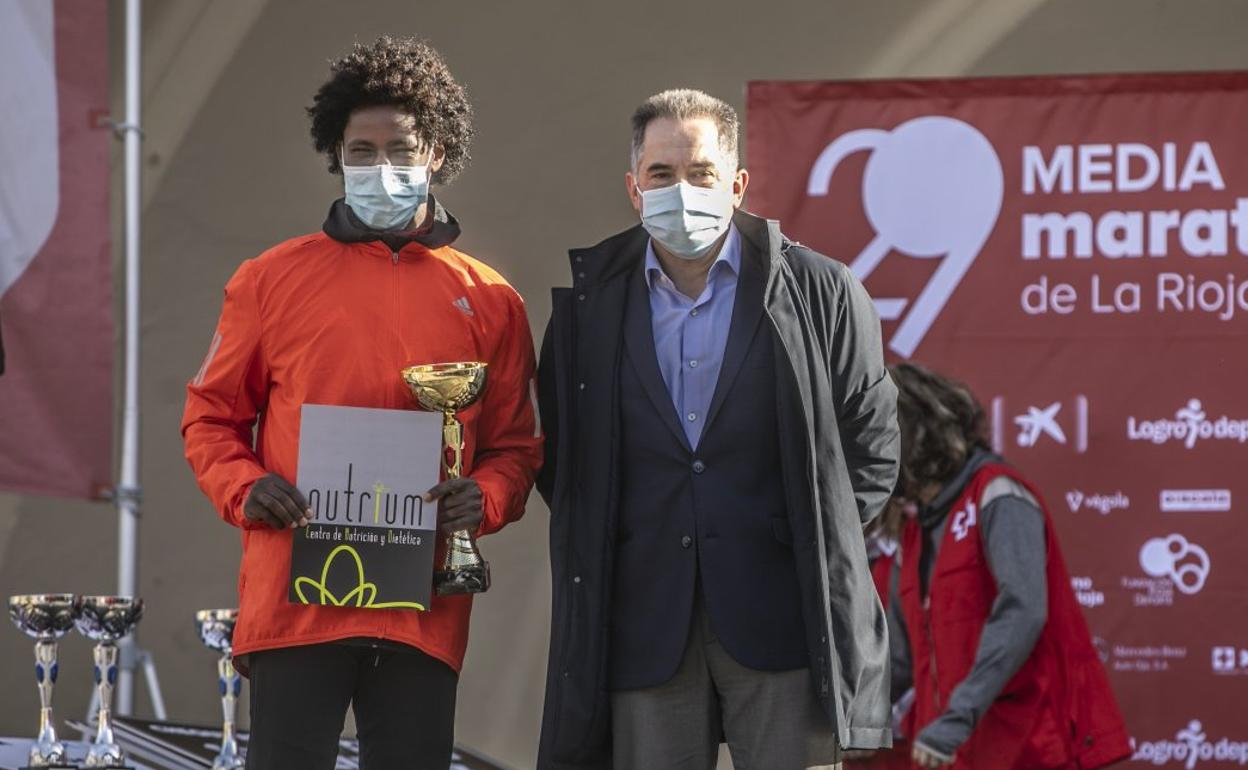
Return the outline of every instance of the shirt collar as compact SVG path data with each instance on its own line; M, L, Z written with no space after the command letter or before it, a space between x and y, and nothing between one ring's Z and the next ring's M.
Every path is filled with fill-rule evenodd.
M711 266L708 276L708 281L718 271L729 269L735 274L739 276L741 267L741 241L740 234L735 224L731 224L725 241L715 261ZM647 248L645 264L645 276L648 287L653 291L656 282L660 277L665 278L670 282L663 270L653 246L653 238L647 241Z

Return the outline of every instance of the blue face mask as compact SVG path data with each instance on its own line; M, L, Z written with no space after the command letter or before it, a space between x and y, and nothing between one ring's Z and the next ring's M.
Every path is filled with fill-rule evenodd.
M643 226L651 236L676 257L688 260L698 259L707 252L730 227L734 208L733 193L727 190L698 187L681 182L664 188L641 191L642 205L641 217Z
M413 218L417 209L427 201L429 186L428 165L404 166L383 165L361 166L342 165L346 203L360 220L370 227L380 230L398 230L414 228Z

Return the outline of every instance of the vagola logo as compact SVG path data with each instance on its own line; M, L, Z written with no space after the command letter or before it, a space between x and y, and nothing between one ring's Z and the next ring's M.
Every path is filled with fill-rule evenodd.
M859 129L840 135L823 150L810 171L807 194L813 197L827 196L833 172L844 158L859 151L870 151L862 186L864 209L876 235L849 267L863 282L892 250L920 259L943 259L912 305L908 298L877 298L875 302L882 320L902 320L889 343L890 349L907 358L913 354L979 254L995 226L1001 208L1004 188L1002 167L995 149L982 133L966 122L943 116L928 116L906 121L893 130Z

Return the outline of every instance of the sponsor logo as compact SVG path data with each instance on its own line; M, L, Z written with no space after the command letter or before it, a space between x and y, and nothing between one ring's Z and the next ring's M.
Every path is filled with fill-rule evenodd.
M1108 664L1112 671L1128 673L1147 673L1164 672L1170 670L1172 662L1186 660L1188 656L1188 649L1182 646L1156 645L1137 646L1114 644L1110 650Z
M1007 450L1007 436L1011 425L1017 429L1013 434L1013 444L1020 448L1028 449L1051 444L1067 447L1080 454L1087 452L1089 428L1089 402L1085 395L1079 394L1070 398L1038 405L1028 404L1021 413L1016 413L1007 419L1009 405L1004 397L996 396L991 403L992 442L994 451L1001 453Z
M1130 498L1120 490L1110 494L1086 494L1081 490L1069 490L1066 495L1066 501L1072 513L1076 513L1082 510L1094 511L1106 516L1116 510L1127 510L1130 506Z
M1230 489L1167 489L1160 492L1160 509L1164 512L1227 512L1231 510L1232 495Z
M1067 443L1066 437L1057 421L1057 415L1062 406L1060 402L1055 402L1045 407L1029 407L1026 414L1014 417L1014 422L1020 429L1017 439L1019 445L1025 447L1035 446L1041 435L1047 435L1058 443L1063 445Z
M466 315L471 317L476 315L469 302L468 297L461 297L454 300L453 304L455 307Z
M1192 595L1198 593L1205 585L1211 566L1207 551L1202 547L1190 542L1180 534L1172 534L1163 538L1154 538L1145 543L1140 552L1140 563L1145 572L1154 577L1166 577L1173 581L1176 588L1184 594Z
M1130 441L1146 441L1158 445L1180 440L1187 449L1193 449L1199 441L1216 440L1248 443L1248 420L1222 415L1215 418L1209 415L1199 399L1193 398L1183 407L1177 410L1173 419L1139 420L1134 417L1127 417L1127 436Z
M1213 672L1220 675L1248 675L1248 650L1231 646L1212 647L1211 656L1211 664Z
M1174 740L1136 741L1132 761L1151 763L1158 766L1177 761L1187 770L1194 770L1200 763L1212 762L1235 763L1241 766L1248 765L1248 741L1238 741L1225 737L1215 740L1207 736L1200 720L1192 720L1187 727L1176 732Z
M1211 563L1208 553L1204 548L1179 534L1150 539L1142 547L1138 558L1146 577L1121 577L1121 588L1133 594L1133 603L1136 607L1173 605L1176 592L1186 595L1194 595L1202 590L1210 573Z
M912 356L971 266L996 225L1004 196L1004 178L1001 162L991 143L980 131L966 122L945 116L924 116L902 123L892 130L863 129L846 132L829 143L812 165L806 192L812 197L827 196L833 174L843 159L858 152L870 152L863 176L862 197L864 211L876 235L851 264L852 272L864 281L890 253L897 252L920 260L941 260L928 282L915 298L876 298L875 302L882 320L900 320L888 346L902 357Z
M1088 608L1093 608L1101 606L1105 603L1105 593L1095 589L1094 583L1091 577L1083 576L1071 576L1071 583L1072 589L1079 604Z
M977 505L973 502L968 502L967 507L955 514L952 520L951 527L955 541L961 541L968 535L970 530L977 522Z

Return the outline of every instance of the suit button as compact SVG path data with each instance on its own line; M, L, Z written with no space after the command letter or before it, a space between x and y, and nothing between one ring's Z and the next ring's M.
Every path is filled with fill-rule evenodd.
M700 474L704 472L706 468L705 463L700 460L695 460L692 465L692 469L695 473Z
M687 549L691 547L693 541L690 536L687 535L682 537L681 542L682 548Z

